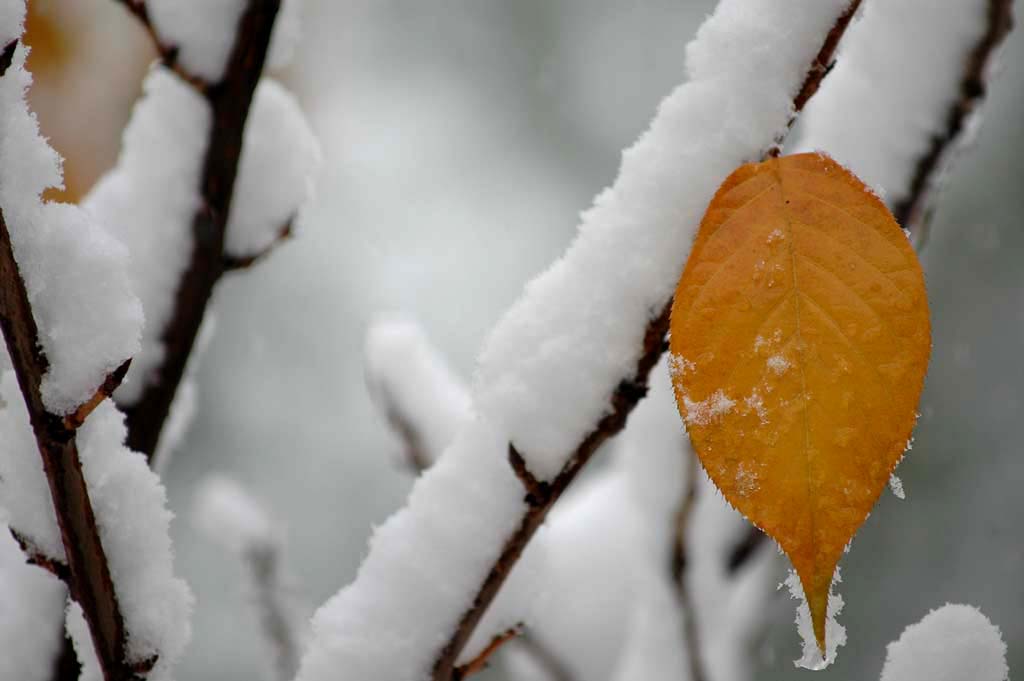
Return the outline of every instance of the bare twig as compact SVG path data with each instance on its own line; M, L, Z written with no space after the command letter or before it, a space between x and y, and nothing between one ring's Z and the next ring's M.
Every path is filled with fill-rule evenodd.
M125 632L123 618L116 598L107 560L100 538L77 450L75 431L63 418L48 411L43 403L40 388L49 364L38 343L38 331L25 286L15 259L7 225L0 211L0 325L25 403L42 460L66 554L67 572L51 561L46 567L65 579L73 599L81 606L90 630L99 663L107 681L125 681L136 678L136 670L125 661ZM9 45L0 58L0 77L9 68L13 51Z
M70 579L70 571L66 563L52 558L39 551L37 547L29 540L14 528L8 527L9 531L11 535L19 545L26 558L28 563L42 568L49 572L66 584Z
M933 137L929 150L919 160L911 182L908 195L895 202L893 212L897 222L910 232L916 247L920 248L927 237L934 201L951 157L959 145L970 117L980 106L987 95L988 87L987 77L994 57L1003 41L1014 25L1012 0L988 0L986 29L966 60L958 98L950 104L945 131Z
M411 419L393 404L386 411L384 415L392 429L401 439L404 446L404 456L406 464L409 470L416 474L421 473L432 465L433 460L424 443L422 435L415 427Z
M695 505L697 488L700 471L695 451L687 450L686 455L688 463L687 482L676 519L672 560L672 572L673 582L676 587L680 609L683 614L682 623L690 669L691 681L702 681L706 678L700 644L699 624L696 618L696 613L687 583L686 576L689 560L687 545L687 536Z
M279 679L285 680L293 677L298 668L299 656L299 646L293 624L287 614L287 605L283 602L280 586L281 579L279 566L280 554L280 546L276 545L251 546L244 552L255 584L255 595L261 618L262 629L274 649Z
M171 318L163 333L164 359L156 373L157 379L145 386L139 400L125 408L128 431L127 446L152 457L194 344L214 287L226 270L224 248L226 228L241 151L244 128L255 89L262 72L280 0L251 0L240 20L233 49L221 82L207 86L202 91L212 109L212 122L200 186L202 205L193 220L194 242L192 256L179 284ZM138 0L120 0L145 22L144 4Z
M452 674L453 681L460 681L475 673L482 671L486 666L489 659L500 647L510 640L516 637L519 633L519 628L512 628L495 636L487 646L472 660L465 664L455 668Z
M436 657L432 672L432 681L448 681L453 678L456 660L511 570L550 509L601 444L622 430L629 414L646 393L649 373L666 348L665 336L668 328L671 305L671 299L650 322L645 331L642 350L632 377L622 380L610 398L611 412L604 416L577 447L561 471L549 482L536 480L513 445L509 445L509 463L525 487L527 508L517 528L507 540L497 559L481 585L471 606L463 615L455 631ZM826 37L805 78L804 83L794 99L794 110L797 115L817 89L826 74L836 47L860 4L860 0L853 0Z

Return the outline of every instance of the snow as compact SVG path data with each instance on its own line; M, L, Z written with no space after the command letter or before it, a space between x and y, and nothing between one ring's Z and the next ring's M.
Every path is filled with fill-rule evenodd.
M102 674L89 629L82 610L77 602L70 601L66 613L66 626L67 632L72 641L76 656L82 668L78 681L103 681Z
M61 159L39 134L36 118L28 109L24 94L32 79L24 67L26 48L19 44L11 66L0 80L0 157L9 161L0 165L0 205L38 329L40 345L50 365L40 388L46 409L60 416L71 412L92 397L107 375L138 350L142 319L141 305L132 293L126 272L128 255L124 247L76 206L39 200L44 189L62 186ZM20 10L5 5L4 12L17 15Z
M638 595L628 625L628 632L623 652L611 678L615 681L679 681L691 678L687 647L679 643L685 640L680 610L676 605L678 598L670 580L663 578L647 580L645 586ZM654 566L648 565L649 570Z
M474 392L478 408L506 432L537 477L551 479L598 420L609 410L609 397L622 379L633 375L646 324L670 297L707 204L723 179L739 164L756 159L784 132L792 110L792 101L829 29L848 4L843 0L806 2L796 5L765 0L723 0L687 49L688 80L663 101L648 131L623 156L618 178L583 215L578 235L563 258L527 286L525 293L496 326L483 349Z
M189 638L192 596L186 584L173 574L173 559L169 530L172 514L166 507L166 493L157 476L148 467L145 457L124 447L126 431L122 416L109 400L99 405L78 433L79 452L99 531L127 632L127 656L130 661L143 661L155 654L160 656L157 665L147 678L151 681L166 679L172 665L181 654Z
M198 399L195 376L196 368L215 334L217 316L213 311L208 309L203 319L191 352L187 360L184 374L173 399L168 417L161 431L156 450L150 461L151 466L157 474L162 476L169 466L174 454L183 441L190 428L196 412Z
M209 83L216 83L221 80L233 47L239 21L249 3L245 0L147 0L146 4L150 18L162 42L179 48L178 61L185 70ZM300 0L282 0L275 23L268 52L268 63L271 68L279 69L287 65L301 36L300 28L301 8Z
M800 580L795 571L791 571L784 584L789 589L791 597L798 601L796 619L797 629L802 641L802 657L794 661L794 665L801 668L813 670L823 670L833 663L839 647L845 645L847 640L845 627L839 624L836 618L841 612L844 604L842 597L830 589L828 600L825 636L825 653L824 658L815 638L810 612ZM837 566L832 582L832 587L841 581L840 572Z
M297 604L288 589L288 576L282 568L284 549L284 534L260 503L237 481L220 474L211 474L199 482L193 503L193 523L200 532L240 558L248 572L248 589L254 610L259 616L266 642L265 651L277 671L276 679L292 679L298 663L300 639L304 636L309 613Z
M34 549L51 559L65 561L64 547L51 499L49 486L43 470L42 461L16 377L13 370L5 370L0 378L0 399L5 405L0 411L0 506L6 515L5 520L33 545Z
M278 70L285 68L290 64L302 37L302 0L282 0L274 25L267 57L267 65L269 69Z
M10 42L19 38L23 31L23 26L25 15L25 4L24 0L3 0L0 4L0 49L7 46Z
M163 360L163 347L160 339L173 311L175 292L192 252L192 219L200 205L199 186L210 121L209 106L203 98L165 67L154 66L143 83L144 95L136 105L124 134L121 151L116 166L102 177L83 201L83 207L98 220L107 225L118 239L127 245L131 257L129 271L132 287L141 300L146 317L141 350L134 358L126 379L115 395L121 404L134 404Z
M624 433L614 443L609 465L571 489L553 510L543 537L546 557L541 564L535 602L524 621L526 631L574 677L595 681L628 678L689 678L688 673L670 677L684 662L678 598L668 573L679 504L689 481L684 464L692 454L674 404L667 361L653 370L649 395L634 412ZM779 563L773 551L759 551L734 575L725 570L730 551L750 526L728 505L703 473L698 472L696 499L687 529L688 565L685 576L702 650L705 668L716 671L715 679L748 679L749 653L762 630ZM518 657L509 675L523 681L536 679ZM649 676L639 672L648 661L654 669L663 664L664 674ZM534 560L532 544L523 560ZM646 627L647 634L637 633L637 627Z
M768 368L773 371L777 375L783 375L791 366L790 362L781 354L769 357L766 363Z
M890 475L889 486L894 496L902 500L906 498L905 491L901 479L894 473Z
M291 220L312 195L314 175L320 163L319 145L295 97L272 79L264 77L257 87L244 134L243 148L225 238L225 251L231 255L245 256L261 252L274 242L283 226Z
M704 400L695 402L684 395L684 404L686 411L686 422L690 425L707 425L721 416L730 412L736 403L721 390L717 390L710 396ZM756 406L752 403L751 407Z
M11 536L6 523L0 523L0 650L4 651L0 658L0 678L23 681L50 681L53 661L59 650L63 636L62 617L66 596L66 589L55 577L38 567L27 564L20 548Z
M799 146L802 150L823 150L860 177L891 205L906 197L918 162L930 147L933 137L943 132L953 103L957 100L968 56L985 29L986 3L943 0L874 0L865 4L862 18L849 28L841 46L837 65L809 104L802 122L805 131Z
M189 73L211 83L216 83L221 80L233 47L239 21L248 4L247 0L146 0L149 18L162 42L178 48L177 62Z
M482 353L474 390L475 418L466 425L434 466L416 481L407 504L374 532L367 555L354 582L330 599L314 616L313 637L297 677L301 681L333 680L341 668L351 677L401 681L425 677L526 509L523 486L507 464L509 441L521 452L532 474L543 480L555 476L584 436L609 408L609 397L621 380L633 374L647 323L669 300L705 206L724 177L739 164L759 157L785 129L792 111L792 100L831 26L848 5L844 0L724 0L688 49L690 79L663 102L648 132L624 155L619 177L583 217L579 235L563 258L532 283L491 334Z
M212 474L202 479L196 490L193 509L194 524L204 535L233 552L240 554L254 547L266 547L277 543L277 532L264 508L235 480L219 474Z
M459 428L469 421L471 405L467 389L432 345L419 325L412 321L395 319L379 321L371 325L367 333L365 349L365 371L367 387L378 409L392 421L396 420L411 428L425 457L432 463L452 441Z
M466 427L436 464L417 480L406 506L374 531L368 554L354 583L327 601L312 618L313 636L296 679L308 681L335 678L340 667L353 678L372 678L381 681L405 681L423 676L474 597L477 589L525 510L523 487L507 463L507 442L487 424L477 421Z
M154 454L151 460L151 466L157 474L162 476L167 471L174 454L181 445L192 424L197 411L198 391L195 379L189 373L186 368L186 375L179 385L171 405L168 416L160 433L160 437ZM192 358L202 356L195 347L190 355L190 365Z
M972 605L948 604L930 612L920 622L908 626L897 641L888 644L886 660L881 675L881 681L1003 681L1008 681L1009 673L1006 661L1006 647L999 629L979 610Z

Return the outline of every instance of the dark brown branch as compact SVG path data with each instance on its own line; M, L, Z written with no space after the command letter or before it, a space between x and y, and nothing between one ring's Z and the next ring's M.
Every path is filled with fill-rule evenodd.
M934 136L928 150L918 163L907 195L894 202L893 212L897 222L910 232L916 245L920 247L926 237L934 201L942 181L944 172L963 135L968 119L980 106L987 95L988 83L986 79L996 52L1013 26L1012 0L988 0L986 30L969 54L966 61L957 99L951 103L946 119L946 126L942 133Z
M106 556L102 545L78 454L74 429L68 427L63 418L48 411L42 401L40 386L49 365L38 343L38 331L25 286L15 259L7 225L0 211L0 325L26 406L42 460L65 550L68 572L65 576L72 598L81 606L90 630L99 663L107 681L127 681L137 676L125 659L125 632L123 618L117 602ZM56 574L62 571L52 565ZM0 64L5 72L8 65Z
M2 77L13 62L13 58L18 42L17 40L13 40L5 46L0 55L0 77Z
M648 323L634 375L620 382L610 398L611 410L580 443L558 475L549 483L539 483L526 468L525 462L511 443L509 449L510 464L525 485L527 508L518 527L508 539L493 566L481 585L469 609L464 613L450 639L439 652L432 670L432 681L450 681L453 677L456 660L484 614L535 532L544 521L548 512L600 445L622 430L631 411L646 394L648 375L667 347L666 339L672 302L670 299ZM827 72L837 45L860 4L861 0L852 0L849 6L827 35L819 52L812 62L803 84L794 99L794 114L789 126L816 91ZM766 156L776 153L777 146L766 151Z
M152 457L194 344L214 287L225 271L224 249L225 233L242 146L243 132L255 89L262 72L274 22L280 4L280 0L251 0L240 20L235 43L222 81L206 88L205 95L212 109L212 123L202 172L200 190L202 205L193 220L193 252L176 294L172 316L161 338L165 351L164 359L151 382L147 383L139 400L125 409L128 428L127 445Z
M287 221L278 231L273 241L264 248L258 252L241 256L228 254L224 254L223 259L223 267L226 272L239 270L248 268L267 257L278 247L284 242L291 238L293 231L292 225L294 218Z
M402 439L405 445L405 454L407 465L413 473L419 474L431 467L436 456L428 452L421 436L413 424L413 419L403 413L393 401L387 399L383 400L389 404L385 408L387 421ZM522 630L510 645L518 647L520 653L529 657L540 668L544 670L547 679L551 681L572 681L573 677L566 666L549 647L526 630ZM525 463L514 457L512 463L514 469L524 483L539 488L541 484L526 470Z
M14 528L8 527L9 531L11 535L19 545L22 551L25 555L28 563L42 568L49 572L67 585L70 578L70 571L66 563L47 556L39 550L33 543Z
M469 662L456 668L453 672L452 677L453 681L460 681L475 673L482 671L486 666L490 658L502 645L516 637L519 633L519 629L513 628L495 636L479 655Z

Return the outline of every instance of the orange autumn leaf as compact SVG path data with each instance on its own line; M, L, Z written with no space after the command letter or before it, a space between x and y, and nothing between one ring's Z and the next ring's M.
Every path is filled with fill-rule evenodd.
M708 208L676 292L670 324L673 381L679 409L702 465L729 502L777 541L791 559L807 598L818 647L824 652L828 595L836 564L887 483L910 438L930 352L930 330L923 274L911 245L883 203L846 169L822 154L803 154L743 165L723 183Z

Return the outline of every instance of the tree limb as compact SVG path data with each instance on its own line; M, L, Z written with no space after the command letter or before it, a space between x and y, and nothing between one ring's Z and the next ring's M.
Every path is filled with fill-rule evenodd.
M0 325L27 409L49 486L67 560L67 572L51 561L46 567L66 581L72 598L80 605L88 623L98 660L107 681L128 681L137 678L136 671L125 659L125 631L123 618L115 594L108 563L101 541L78 454L75 431L62 417L49 412L43 403L40 387L49 365L38 342L38 331L24 282L15 259L8 227L0 210ZM0 77L8 69L13 51L8 46L0 60ZM117 377L113 374L110 382L115 383Z
M435 660L432 671L432 681L450 681L453 677L455 662L484 614L535 532L544 521L548 512L600 445L623 429L629 413L646 394L649 373L665 350L671 305L670 299L649 323L646 329L641 353L632 376L622 380L611 396L611 409L577 447L563 468L550 482L538 481L527 468L525 462L513 445L509 444L509 463L525 487L527 508L517 528L509 538L480 587L470 607L463 615L456 629ZM809 68L802 86L794 99L794 116L789 125L815 92L826 74L836 47L860 4L860 0L853 0L826 37L820 50ZM776 140L776 145L767 155L776 154L780 140Z
M224 247L226 228L239 161L245 124L256 86L261 76L280 0L251 0L239 22L235 43L222 80L200 90L209 102L212 112L212 121L200 185L201 206L193 220L193 253L176 292L172 316L161 337L166 353L156 373L157 379L146 385L138 401L124 409L128 428L127 446L152 458L194 344L214 287L226 270ZM137 0L119 0L142 20L149 26L144 3Z
M966 60L958 98L953 101L947 114L945 130L932 138L931 146L919 160L911 182L909 194L895 203L893 212L897 222L910 232L916 246L920 248L927 236L935 197L942 182L942 176L963 135L969 118L980 106L987 95L988 87L987 77L995 54L1014 24L1012 0L988 0L986 29Z

